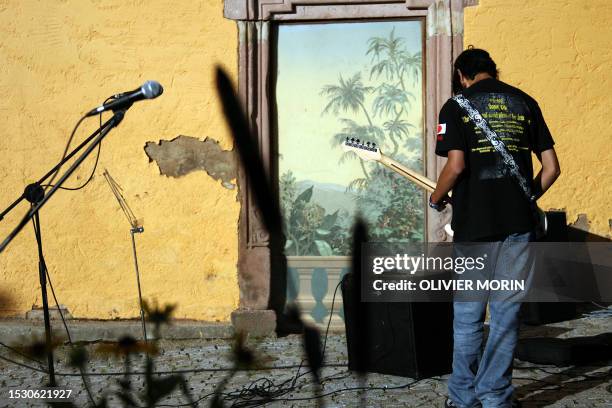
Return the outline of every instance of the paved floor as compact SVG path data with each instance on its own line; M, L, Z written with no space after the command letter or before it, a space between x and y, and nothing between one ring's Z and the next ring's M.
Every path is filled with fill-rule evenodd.
M326 407L442 407L446 391L446 376L416 382L407 378L375 374L360 379L346 370L346 348L344 335L332 333L327 340L326 363L330 365L322 373ZM318 405L312 398L316 389L311 377L304 368L297 370L302 358L300 336L290 337L249 341L249 347L253 349L265 365L291 367L271 370L238 372L228 381L224 390L225 406L312 407ZM612 407L612 362L602 362L598 366L574 367L537 366L516 360L514 380L518 396L526 407ZM209 407L211 400L210 394L229 372L222 369L230 366L231 342L226 339L172 341L160 341L161 352L156 360L155 371L182 371L188 382L189 391L202 407ZM9 390L39 387L45 382L46 374L0 360L0 406L22 407L31 406L43 406L42 402L31 400L7 400ZM523 330L522 336L552 335L560 338L612 332L612 320L608 314ZM118 380L122 378L111 373L123 371L123 360L106 355L96 355L89 364L87 369L93 394L98 398L105 394L110 395L119 389ZM78 406L87 406L87 400L81 379L72 368L66 366L68 347L62 347L56 354L58 378L61 385L74 390L75 402ZM261 399L257 392L277 392L277 400L263 405L247 405L245 401L255 402ZM187 402L178 391L157 406L179 406ZM3 348L0 355L29 365L40 366ZM133 371L145 370L142 356L132 360ZM132 377L134 388L142 390L142 375ZM87 345L91 353L99 348L101 343ZM109 406L121 406L117 399L113 397ZM368 391L358 391L359 387L368 387Z

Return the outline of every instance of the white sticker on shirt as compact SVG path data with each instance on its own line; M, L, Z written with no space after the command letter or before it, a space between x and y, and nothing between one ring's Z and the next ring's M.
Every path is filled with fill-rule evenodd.
M446 132L446 123L442 123L437 125L437 133L438 135L447 133Z

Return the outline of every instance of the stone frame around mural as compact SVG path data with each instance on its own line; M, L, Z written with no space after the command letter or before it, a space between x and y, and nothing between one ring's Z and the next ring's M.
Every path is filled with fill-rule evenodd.
M465 7L477 5L477 0L224 0L224 14L226 18L236 21L238 26L238 86L239 96L258 142L261 156L268 175L276 178L274 102L272 87L275 53L273 37L275 24L290 22L354 21L374 19L423 19L426 27L424 69L425 85L425 169L427 178L436 179L444 163L443 159L435 156L435 131L439 109L451 95L452 61L463 48L463 11ZM232 321L236 329L261 332L264 328L274 327L275 315L270 306L274 290L272 286L270 237L261 222L244 170L240 167L238 173L239 197L241 208L238 228L239 242L238 265L239 307L232 315ZM451 220L448 210L440 214L428 209L426 216L427 241L442 241L449 240L442 227ZM273 186L277 186L277 180L273 180Z

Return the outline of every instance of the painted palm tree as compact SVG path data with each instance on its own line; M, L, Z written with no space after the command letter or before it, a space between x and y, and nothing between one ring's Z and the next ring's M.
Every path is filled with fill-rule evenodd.
M410 129L415 127L413 125L404 120L401 120L398 116L393 120L386 121L383 125L384 130L388 133L393 144L394 148L393 153L392 151L391 156L395 156L399 149L399 144L398 140L404 137L408 137L410 133Z
M411 100L414 100L414 95L388 83L385 83L378 87L378 94L373 102L374 115L393 117L393 119L386 122L384 125L385 130L392 129L388 134L393 146L393 150L390 154L394 156L398 151L400 146L398 140L404 136L408 136L409 132L403 132L407 129L406 122L400 119L401 115L411 107Z
M341 112L350 112L354 114L363 113L366 119L368 124L364 126L351 119L340 119L344 126L343 129L332 137L332 145L336 146L341 144L348 138L367 140L380 143L384 137L383 131L379 127L375 126L369 113L365 105L366 96L374 91L373 87L364 86L360 73L356 73L346 81L341 74L339 77L339 81L337 85L325 85L321 91L321 95L326 96L329 100L322 112L323 114L332 113L337 115ZM351 184L352 188L362 185L369 179L369 174L362 160L359 160L364 176L365 177L354 180ZM341 157L339 161L340 165L349 159L359 159L353 152L345 152Z
M384 113L386 115L395 115L403 110L407 111L411 104L411 100L414 100L414 95L401 89L387 83L384 83L377 88L377 95L375 98L373 103L374 115L379 115Z
M368 40L368 49L366 55L372 55L372 61L374 64L370 71L370 78L383 76L388 80L393 81L397 81L402 90L406 91L405 80L405 76L410 75L415 82L418 78L422 69L422 58L421 51L411 55L405 48L404 40L400 37L395 37L395 31L393 28L388 37L373 37Z
M392 81L398 79L401 83L404 79L400 76L401 70L401 56L404 51L404 42L402 38L395 36L395 29L392 29L388 37L373 37L368 40L368 48L366 55L372 54L372 58L375 63L372 67L370 73L370 78L374 77L379 77L384 74L385 78ZM401 87L405 90L405 86Z
M377 88L377 97L373 100L374 115L384 115L393 117L384 125L393 131L388 134L394 149L390 155L395 155L400 149L399 139L409 136L406 126L399 124L406 123L400 119L403 113L408 112L415 97L406 87L406 80L411 76L415 84L421 72L421 53L410 54L405 48L404 40L400 37L396 37L394 28L387 37L372 37L368 42L368 49L367 54L371 54L373 66L370 71L370 78L378 78L382 76L388 81Z
M422 53L418 52L413 54L407 53L409 52L404 52L401 56L402 66L403 69L402 73L407 73L413 80L414 85L421 75L422 71Z
M337 115L340 111L347 112L357 113L361 111L365 116L370 126L373 126L371 118L364 104L366 95L373 92L374 88L365 86L362 81L360 73L357 73L347 80L344 79L340 73L339 78L339 83L336 85L325 85L320 94L328 98L328 103L323 110L323 114L331 112Z

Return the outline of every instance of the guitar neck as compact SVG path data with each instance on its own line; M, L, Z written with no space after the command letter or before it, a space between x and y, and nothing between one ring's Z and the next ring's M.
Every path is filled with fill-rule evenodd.
M436 183L424 176L416 172L411 170L405 166L398 162L386 156L381 154L380 163L399 174L405 177L416 184L420 187L425 189L431 192L436 188Z

